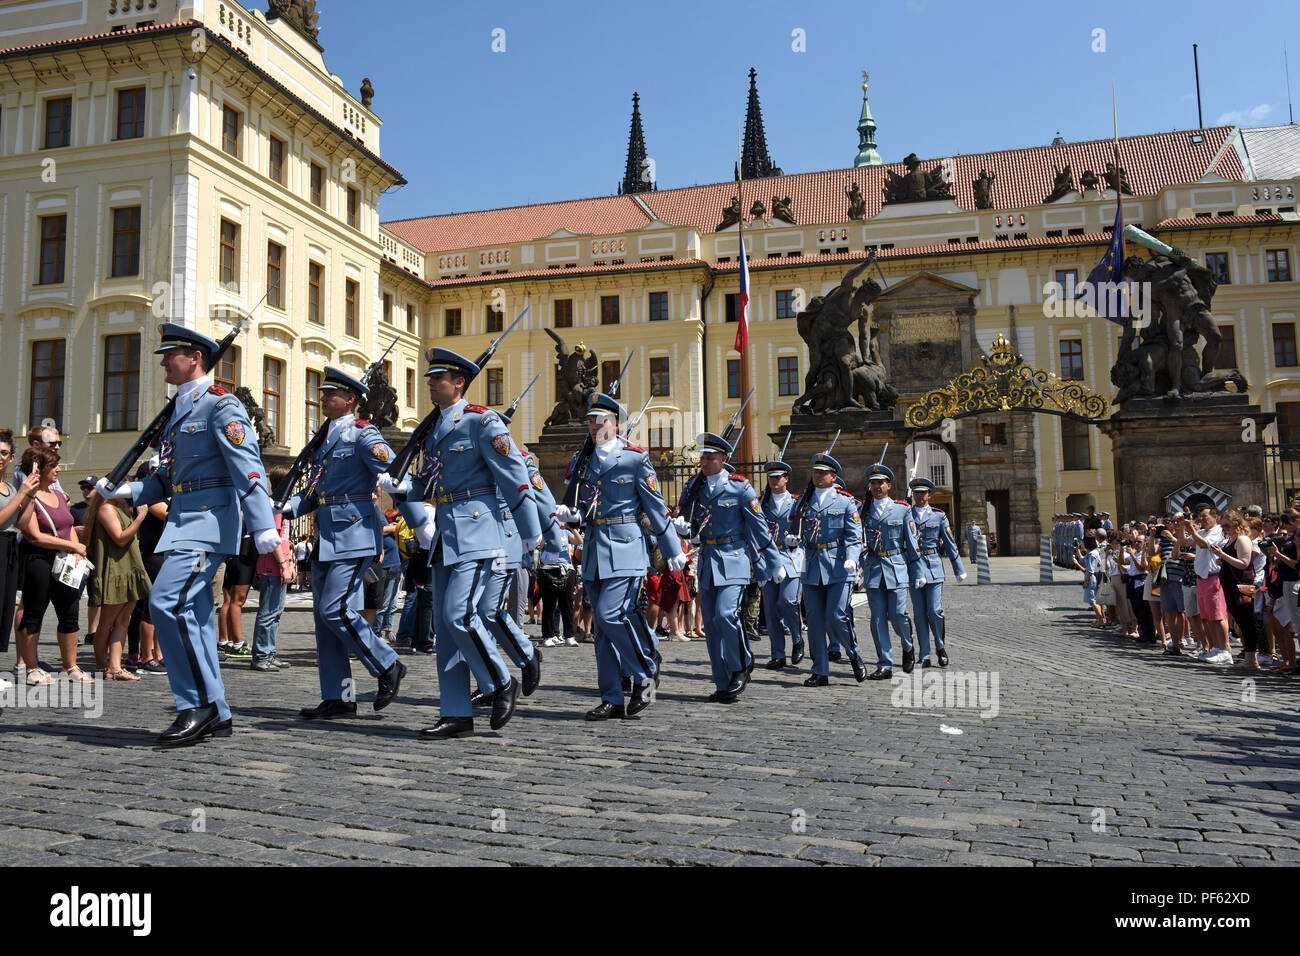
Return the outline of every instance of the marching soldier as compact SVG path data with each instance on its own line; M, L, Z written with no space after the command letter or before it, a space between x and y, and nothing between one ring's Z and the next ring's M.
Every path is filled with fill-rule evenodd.
M791 514L799 498L787 491L791 468L784 461L773 461L767 467L768 492L761 500L763 513L778 549L787 578L780 582L769 582L762 585L762 600L771 648L771 658L767 664L767 669L781 669L786 666L785 631L788 626L792 640L790 664L797 666L803 660L805 649L799 605L801 586L799 567L802 557L798 544L791 546L786 543Z
M473 732L470 672L493 698L490 725L494 730L504 726L514 714L520 685L505 666L480 611L493 563L507 556L498 490L508 504L523 539L523 551L532 551L543 541L525 464L500 416L486 407L466 403L463 392L480 368L472 361L445 348L431 347L427 375L431 400L442 412L423 450L426 466L411 483L401 510L431 556L441 716L436 726L419 731L424 739L456 738ZM431 493L436 505L433 527L429 527L422 503Z
M915 528L909 506L889 498L894 478L893 471L879 462L867 472L871 498L863 505L864 547L865 560L864 576L871 616L871 630L877 653L877 669L866 677L871 680L888 680L892 678L892 651L889 630L891 624L902 640L904 673L911 673L915 662L912 629L907 609L908 586L923 586L927 580L918 569L919 555Z
M167 555L150 594L150 609L159 642L168 663L168 679L179 712L173 724L156 739L163 748L191 744L207 736L228 737L232 732L232 719L218 665L212 587L214 575L224 560L238 552L242 531L240 510L253 530L256 549L266 555L281 546L264 480L255 431L241 402L208 379L203 365L219 348L211 338L175 323L162 323L159 349L166 382L177 387L175 412L164 430L159 452L160 467L151 477L110 489L102 478L95 488L106 498L126 498L136 505L149 505L171 497L166 527L154 549Z
M913 503L912 518L917 530L920 559L917 570L925 583L914 584L911 590L913 613L915 617L923 668L931 666L930 651L930 634L933 629L935 650L940 667L946 667L949 662L945 641L945 619L942 604L942 583L944 579L942 556L947 555L959 583L967 577L946 513L930 507L930 500L935 484L926 478L915 478L908 484Z
M368 672L379 680L373 708L380 712L395 699L406 669L391 646L378 639L361 613L364 571L374 557L382 551L382 522L372 500L377 478L394 454L377 427L354 416L358 401L369 392L367 385L338 369L326 366L320 390L321 412L330 421L326 438L313 457L310 483L305 491L287 501L284 513L289 519L315 512L317 541L311 581L321 703L300 712L304 720L333 719L357 714L349 657L354 653Z
M579 514L562 504L556 508L556 519L565 524L586 520L581 571L587 600L591 605L601 703L584 716L591 721L634 716L651 704L659 674L655 636L638 604L649 560L639 516L644 512L671 570L681 570L687 563L672 527L647 452L618 436L618 422L626 413L613 397L599 392L593 396L587 416L588 433L595 447L582 475L572 473L580 452L571 461L566 481L581 481L577 496ZM631 679L631 695L624 707L623 673Z
M852 495L833 486L840 464L827 453L818 453L812 460L814 490L802 518L799 538L789 534L785 539L788 546L802 545L805 550L803 590L813 662L813 673L803 684L812 688L829 684L828 636L847 650L855 678L860 683L868 676L848 617L853 584L857 577L862 542L861 523Z
M746 688L754 662L741 626L739 602L751 576L751 550L759 583L782 582L787 573L776 547L754 488L740 473L727 474L724 463L733 450L729 442L712 433L702 433L697 440L704 484L694 505L695 515L676 518L678 532L689 534L694 523L700 547L698 562L698 591L716 690L708 699L712 702L733 703Z

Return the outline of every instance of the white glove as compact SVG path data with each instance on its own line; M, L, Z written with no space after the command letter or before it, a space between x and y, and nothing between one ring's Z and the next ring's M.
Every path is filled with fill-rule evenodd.
M773 579L774 583L779 583L783 581L788 577L788 573L784 565L780 565Z
M916 579L914 583L916 587L924 587L927 583L927 579L923 576Z
M843 562L843 566L845 570L851 573L856 573L858 567L856 561L848 559Z
M692 545L698 547L701 543L701 539L699 535L694 535L689 540Z
M545 536L539 535L524 540L524 551L535 551L543 542Z
M799 546L801 542L799 537L792 534L786 534L784 540L785 547L794 548Z
M683 570L687 563L687 557L680 553L669 558L667 562L667 567L669 571L675 572Z
M433 528L427 523L414 529L421 549L427 550L432 546L434 534Z
M269 554L281 546L281 534L273 527L254 532L254 544L259 554Z
M381 472L378 477L377 482L377 487L381 490L393 495L404 495L410 493L411 487L409 477L405 477L399 482L395 482L392 476L386 472Z
M99 478L93 489L98 492L102 498L107 499L123 498L132 499L133 495L128 483L123 483L114 490L110 485L108 477Z
M691 528L690 521L679 515L673 522L674 527L680 537L690 537L691 533ZM698 543L698 540L693 540L692 543Z
M555 513L555 517L558 522L562 524L572 524L579 523L579 518L577 514L567 506L563 504L559 504Z
M968 574L964 572L957 576L957 582L961 582L965 580Z

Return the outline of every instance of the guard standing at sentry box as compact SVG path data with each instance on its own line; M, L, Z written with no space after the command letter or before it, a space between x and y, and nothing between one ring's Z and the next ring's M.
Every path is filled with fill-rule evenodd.
M716 691L707 699L711 702L734 703L746 688L753 662L740 620L740 600L754 570L760 586L770 581L782 582L787 573L762 512L757 493L743 475L725 471L725 463L734 447L719 435L704 432L697 437L702 486L694 502L692 515L679 515L674 521L680 535L691 535L693 523L698 532L690 540L700 546L698 562L698 591Z
M253 532L257 552L266 554L280 547L255 432L242 402L209 380L204 366L220 348L210 337L175 323L162 323L158 353L167 384L177 387L175 410L162 433L159 470L146 479L109 489L104 478L95 487L104 498L127 498L135 505L150 505L170 498L167 524L154 550L167 555L149 596L151 617L167 663L169 683L179 712L173 724L156 739L163 748L191 744L207 736L228 737L232 732L232 719L218 665L212 581L221 562L238 552L242 533L241 510Z
M602 702L585 714L588 721L635 716L653 703L655 681L659 678L655 635L637 604L650 560L639 518L644 512L670 570L681 570L687 562L668 515L648 453L618 436L618 422L627 418L625 409L611 396L597 392L591 399L587 416L588 434L594 446L582 474L574 473L582 452L575 453L566 472L566 482L580 482L576 497L578 514L562 504L556 508L557 521L569 524L583 522L584 534L581 574L587 599L592 607L598 681ZM631 694L625 708L622 678L625 669L631 680Z
M406 669L391 646L379 639L360 612L365 568L383 550L381 517L371 501L377 478L392 458L392 450L375 425L355 417L356 403L369 392L367 385L338 369L326 366L320 390L321 412L329 422L327 435L311 461L311 477L305 491L288 499L283 514L291 519L315 512L317 541L311 581L321 703L300 712L303 720L333 719L357 714L349 657L354 653L369 673L379 679L373 710L382 711L396 696Z
M400 501L400 509L431 558L441 717L435 726L419 732L424 739L456 738L473 732L470 674L471 670L485 692L494 694L490 723L491 729L501 729L514 715L520 684L507 669L480 611L493 563L504 566L506 551L498 490L513 514L527 552L534 551L543 539L526 466L501 416L487 407L467 403L463 392L480 370L476 363L448 349L432 347L426 376L431 400L440 410L438 421L423 447L425 466L418 475L395 486L382 478L378 485ZM431 528L422 501L431 494L436 504Z
M946 513L930 506L930 499L936 485L927 478L915 478L908 484L913 503L912 517L916 527L920 559L917 570L919 577L911 587L912 606L923 669L930 666L930 633L934 634L934 646L939 665L945 668L949 662L946 646L946 623L942 603L942 584L945 579L942 560L944 554L948 557L958 581L964 581L967 576Z

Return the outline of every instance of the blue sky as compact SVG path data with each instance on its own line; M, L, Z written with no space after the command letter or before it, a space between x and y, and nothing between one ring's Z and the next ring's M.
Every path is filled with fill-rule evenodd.
M1068 141L1111 135L1111 84L1116 83L1121 135L1194 127L1197 123L1192 44L1199 43L1204 124L1273 125L1288 120L1282 43L1297 38L1295 7L1284 2L1095 4L894 0L884 3L775 3L649 2L451 4L413 0L319 0L326 63L354 92L368 75L376 88L374 107L384 122L381 152L410 182L382 200L383 220L610 194L622 176L633 90L639 91L649 155L654 159L660 189L730 179L746 100L749 66L756 68L770 154L786 173L846 167L856 155L862 69L871 73L870 96L882 158L891 163L914 151L923 158L1049 143L1058 128ZM1287 45L1300 75L1300 40ZM795 30L803 31L804 52L794 52Z

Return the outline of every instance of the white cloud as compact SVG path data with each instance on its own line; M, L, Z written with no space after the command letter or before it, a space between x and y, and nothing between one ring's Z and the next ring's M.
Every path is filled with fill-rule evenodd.
M1220 115L1215 124L1219 126L1228 125L1249 126L1261 123L1272 113L1272 107L1268 104L1260 104L1248 109L1239 109L1226 112Z

